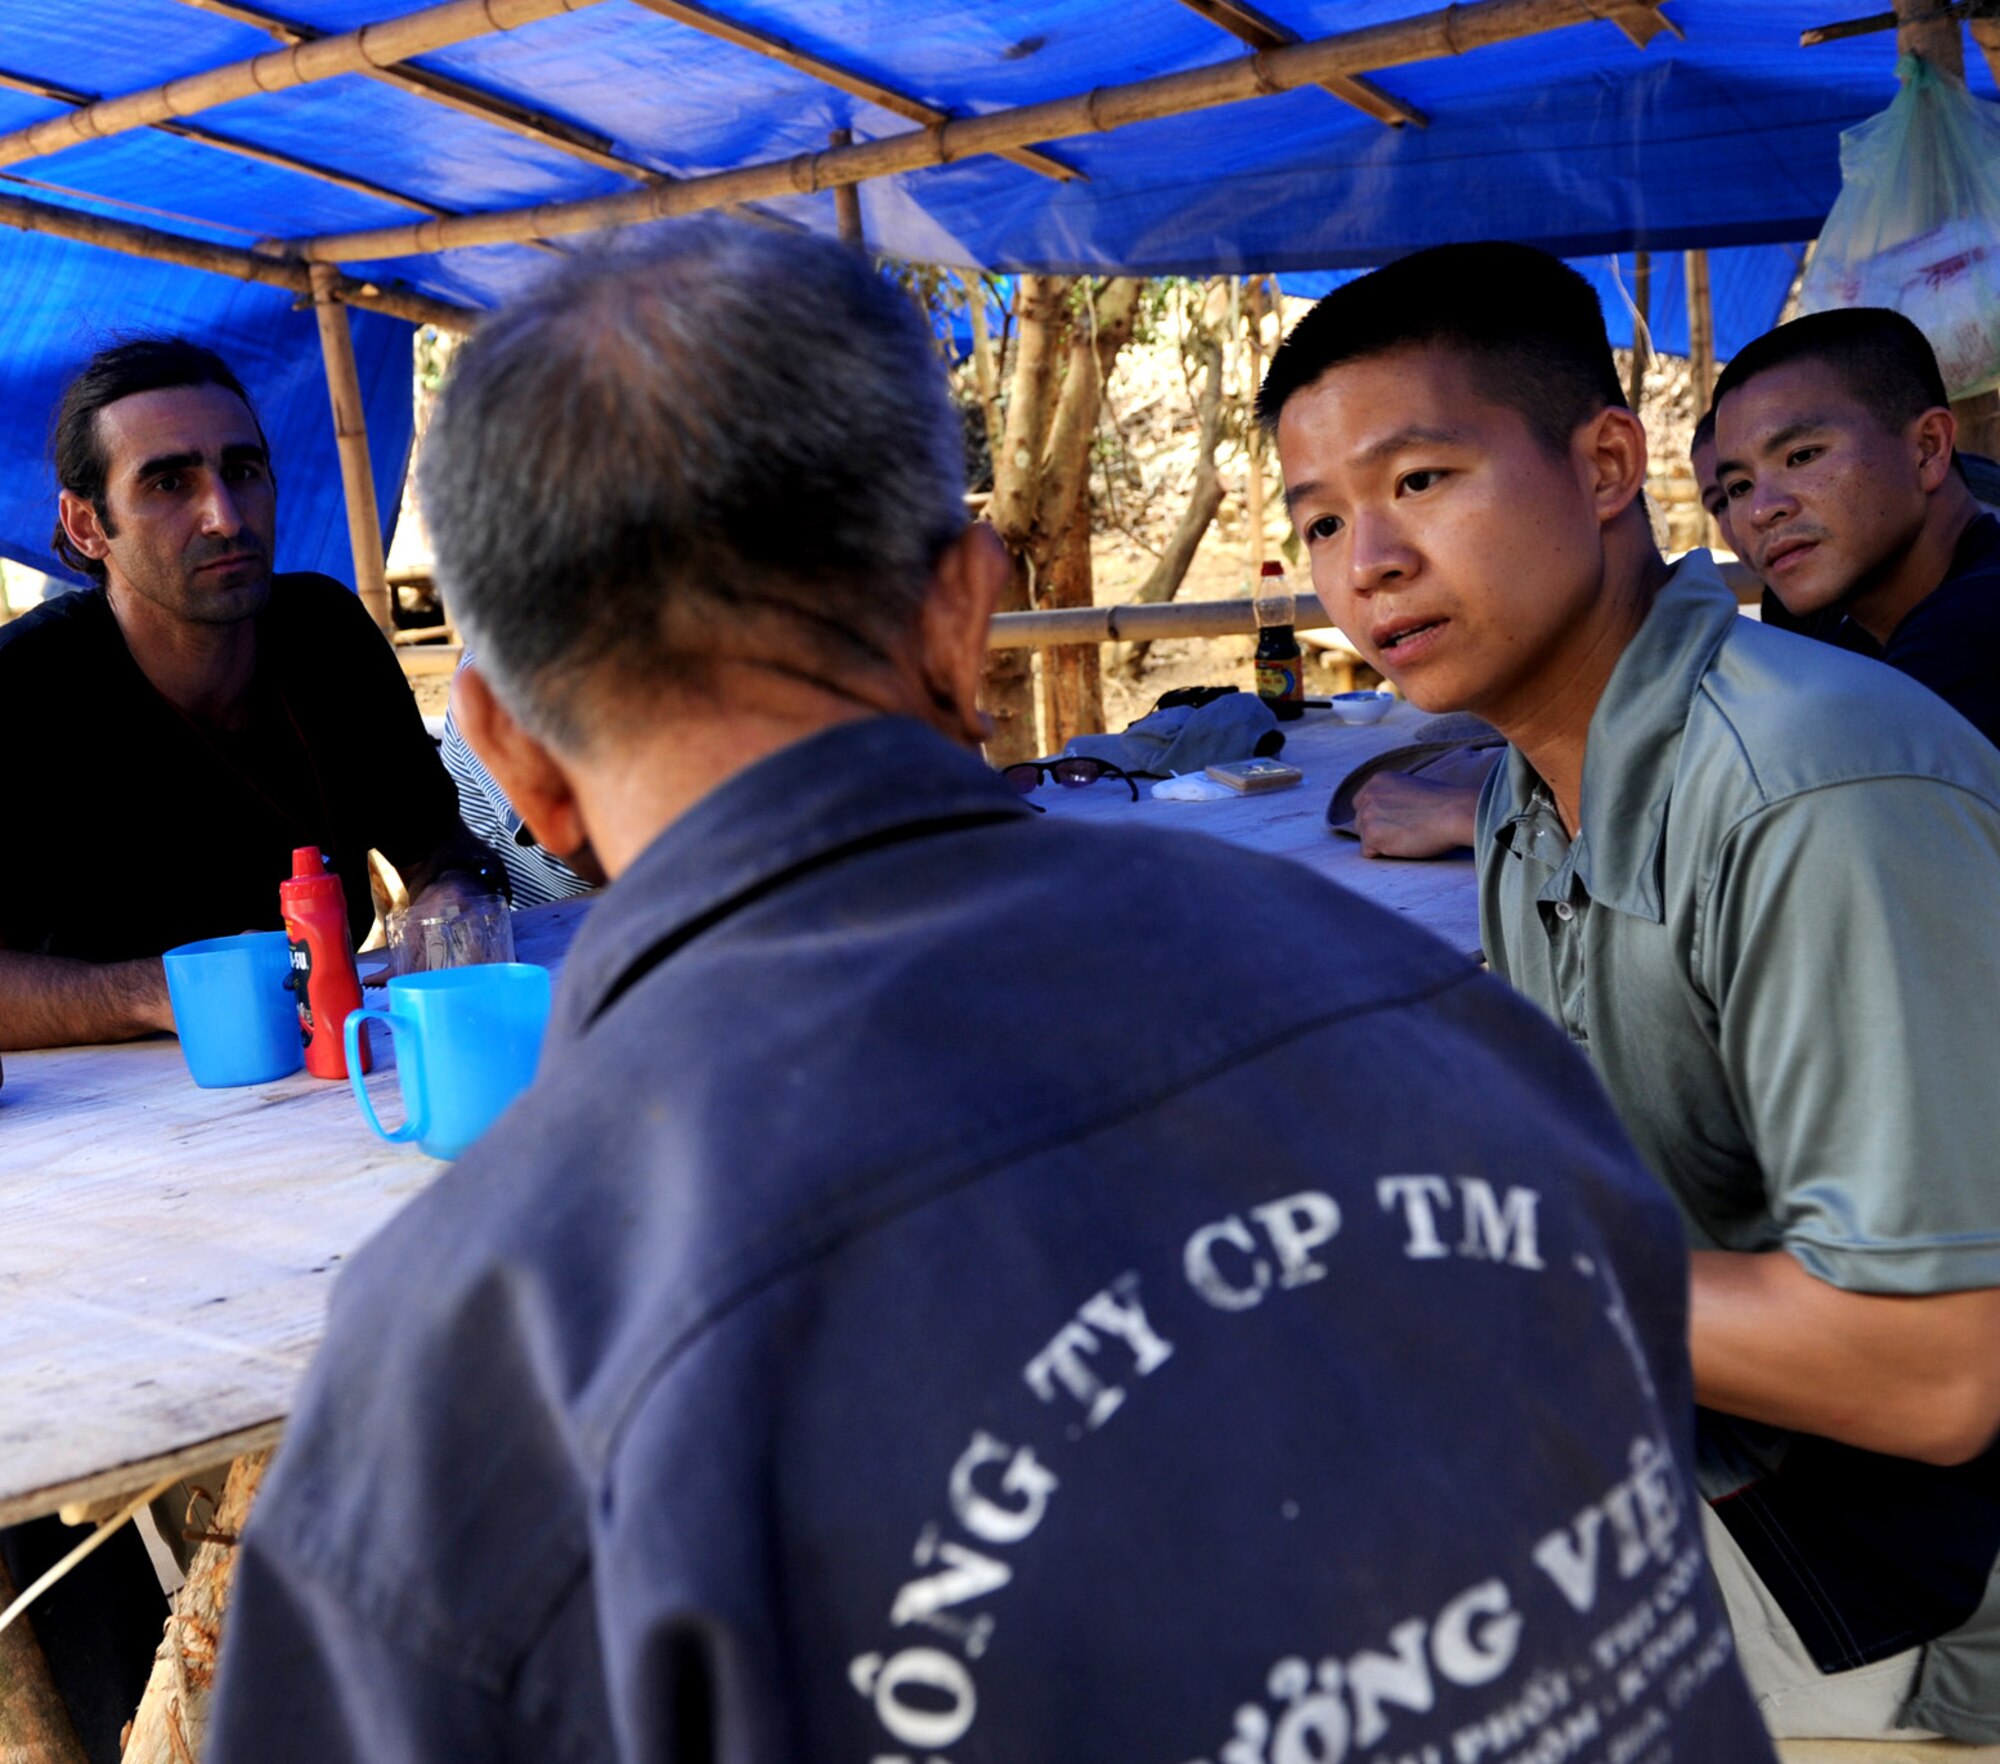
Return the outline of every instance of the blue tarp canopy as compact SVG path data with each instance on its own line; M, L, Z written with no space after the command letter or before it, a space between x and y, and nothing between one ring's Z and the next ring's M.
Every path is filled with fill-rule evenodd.
M1803 266L1807 247L1803 244L1720 248L1708 252L1714 352L1725 362L1744 345L1776 324L1788 295ZM1646 327L1653 352L1685 356L1689 351L1689 321L1684 252L1669 252L1653 256L1646 305ZM1613 347L1631 348L1638 325L1638 277L1633 253L1601 253L1570 260L1598 291ZM1292 272L1277 278L1285 294L1316 299L1366 271Z
M1046 144L1078 177L1064 181L995 157L968 159L860 186L865 234L878 251L957 266L1200 274L1339 270L1451 239L1511 236L1584 260L1644 246L1655 252L1655 346L1685 347L1677 250L1797 244L1815 234L1838 189L1837 135L1894 96L1894 40L1887 32L1802 50L1798 33L1841 11L1824 0L1667 0L1664 14L1684 31L1639 49L1616 24L1601 19L1372 76L1428 125L1392 128L1316 87ZM0 168L0 193L231 247L625 193L649 176L681 179L823 151L837 128L863 142L911 130L908 115L629 0L599 3L422 56L413 67L456 84L456 106L361 74L241 99L188 119L243 150L143 127ZM281 482L281 563L348 573L313 317L286 292L113 254L95 246L0 231L0 552L43 568L54 506L42 458L49 402L63 374L112 330L174 328L212 340L241 368L272 430ZM988 113L1232 60L1247 49L1183 0L708 0L708 9L939 112ZM9 0L0 9L0 136L73 109L75 99L137 91L272 51L251 13L331 34L416 10L408 0ZM525 243L345 263L347 274L476 308L519 290L553 259ZM384 516L409 445L409 325L354 314ZM1263 0L1265 13L1300 38L1324 37L1433 10L1419 0ZM1721 353L1773 303L1716 272ZM770 219L832 232L835 198L828 192L762 203ZM1745 278L1770 281L1777 257L1744 252ZM1990 98L1992 77L1973 55L1973 89ZM521 109L545 119L540 139L520 132ZM515 127L478 110L513 105Z

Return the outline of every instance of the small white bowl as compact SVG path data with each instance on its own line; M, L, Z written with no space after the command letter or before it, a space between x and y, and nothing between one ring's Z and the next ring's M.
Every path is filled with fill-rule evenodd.
M1338 720L1351 725L1369 724L1381 720L1396 703L1395 695L1386 691L1363 690L1333 695L1328 702Z

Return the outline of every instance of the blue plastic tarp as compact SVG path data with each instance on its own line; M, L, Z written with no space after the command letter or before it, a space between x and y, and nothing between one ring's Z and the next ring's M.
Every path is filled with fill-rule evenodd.
M906 259L964 267L1191 274L1326 271L1370 265L1454 238L1517 237L1581 261L1644 246L1655 253L1655 344L1672 350L1681 324L1673 255L1685 247L1789 246L1813 237L1838 191L1838 132L1885 107L1896 90L1890 33L1800 49L1799 31L1825 21L1825 0L1667 0L1685 41L1664 34L1642 51L1606 20L1374 74L1378 84L1425 115L1429 126L1389 128L1317 87L1048 144L1081 177L1063 183L997 157L973 158L860 187L868 243ZM652 177L685 178L822 151L839 128L866 142L914 126L876 103L623 0L602 3L420 57L420 66L597 136L627 173L360 75L243 99L191 119L248 147L339 173L344 184L148 128L0 168L0 191L234 246L611 195ZM243 365L280 440L287 561L338 561L338 504L312 325L283 295L0 232L0 378L15 396L0 411L0 476L9 486L0 550L43 562L42 435L54 381L96 328L152 322L212 337ZM991 112L1231 60L1244 46L1177 0L710 0L718 11L954 114ZM170 0L8 0L0 9L0 134L61 113L61 101L17 88L24 79L97 95L127 92L271 51L264 30ZM553 259L525 243L363 261L349 272L469 306L490 305L529 284ZM406 451L408 328L370 319L358 325L379 478L390 483ZM1419 14L1437 0L1263 0L1263 9L1307 39ZM300 25L335 32L414 10L417 0L255 0ZM1766 307L1775 258L1745 255L1741 298L1716 270L1722 353ZM831 193L759 203L776 223L835 230ZM1993 80L1976 54L1969 61L1973 90L1991 99Z
M1518 237L1575 257L1628 248L1794 242L1814 236L1838 189L1837 132L1884 107L1895 91L1891 34L1800 49L1799 30L1824 21L1823 0L1667 0L1687 40L1662 35L1643 51L1601 20L1378 74L1378 83L1427 114L1428 127L1387 128L1316 87L1051 144L1051 151L1088 176L1060 184L1009 162L981 157L861 187L870 242L916 261L1153 273L1323 269L1374 264L1425 244L1466 237ZM910 130L910 122L792 69L619 0L424 56L419 63L595 132L638 170L682 178L822 150L837 127L863 140ZM1055 0L733 0L723 11L939 107L968 113L1002 109L1232 59L1243 46L1174 0L1130 0L1116 7ZM617 174L371 79L350 77L214 108L197 120L257 147L316 162L454 212L596 197L634 187ZM395 224L417 218L413 208L148 130L70 148L12 171L49 189L91 191L137 218L233 243ZM100 92L127 90L271 49L263 31L165 0L10 0L0 12L0 70ZM364 264L446 299L485 303L530 279L548 260L520 245ZM1271 0L1283 23L1309 38L1420 12L1423 0ZM333 31L410 9L409 0L272 0L285 15ZM54 101L0 89L0 132L57 113ZM831 194L766 203L773 216L832 230ZM1973 89L1991 97L1992 77L1973 55Z
M1724 248L1709 252L1710 294L1715 356L1726 361L1744 345L1775 325L1805 260L1804 244ZM1653 352L1685 356L1689 350L1689 326L1684 254L1676 251L1653 255L1646 305L1646 328ZM1637 267L1632 253L1608 253L1570 260L1598 292L1613 347L1631 348L1639 320ZM1364 271L1289 273L1278 278L1285 294L1314 300Z

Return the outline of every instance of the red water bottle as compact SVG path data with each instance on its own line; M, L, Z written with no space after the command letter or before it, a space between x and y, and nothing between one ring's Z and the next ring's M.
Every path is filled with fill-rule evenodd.
M308 1072L321 1078L344 1079L348 1074L342 1041L347 1014L362 1007L362 1000L342 882L315 846L294 849L292 877L280 885L280 905L290 949L291 973L288 983L294 991ZM362 1044L362 1070L369 1069L365 1039Z

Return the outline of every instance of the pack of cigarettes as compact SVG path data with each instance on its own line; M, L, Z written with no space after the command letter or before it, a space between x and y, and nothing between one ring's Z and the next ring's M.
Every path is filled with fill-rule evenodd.
M1211 765L1206 768L1206 776L1244 794L1255 794L1284 789L1300 784L1304 775L1299 768L1275 759L1258 758L1245 761Z

